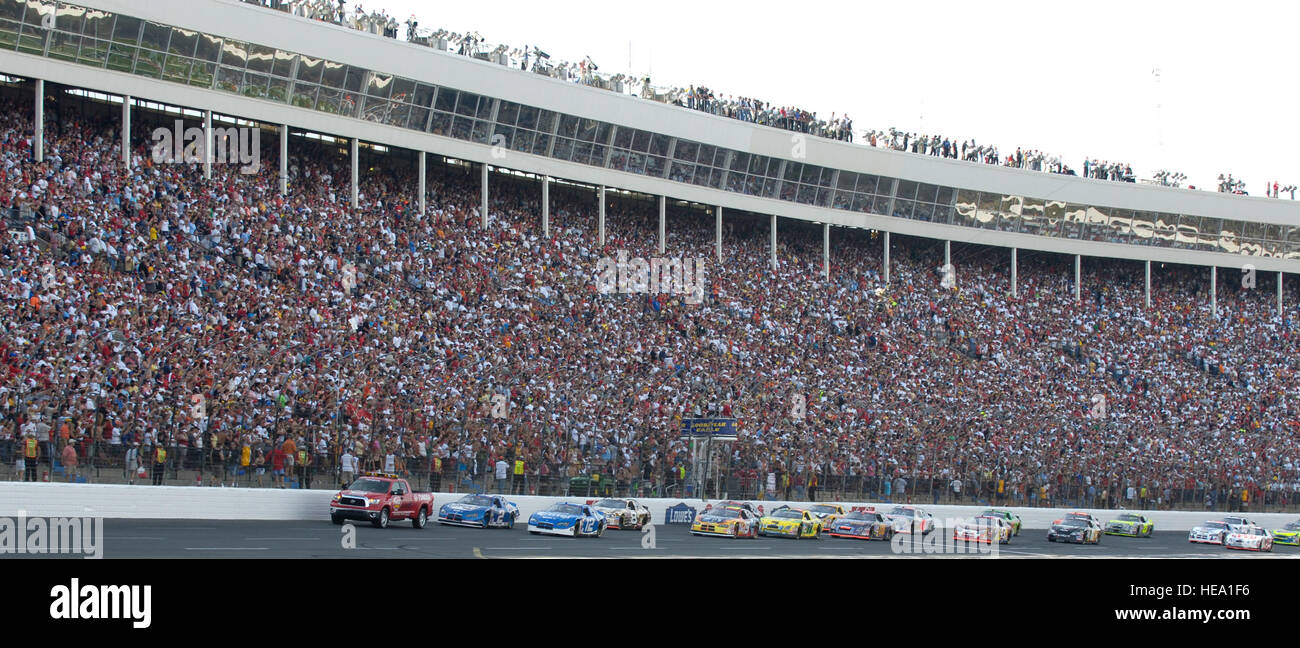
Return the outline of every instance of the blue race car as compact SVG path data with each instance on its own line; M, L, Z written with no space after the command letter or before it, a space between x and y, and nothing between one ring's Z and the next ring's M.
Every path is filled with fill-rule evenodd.
M491 527L511 529L519 514L517 506L500 495L470 494L455 502L443 505L438 512L438 523L446 525L454 525L487 528Z
M531 534L543 534L602 537L607 525L607 521L604 515L589 505L560 502L546 510L535 513L529 518L528 529Z

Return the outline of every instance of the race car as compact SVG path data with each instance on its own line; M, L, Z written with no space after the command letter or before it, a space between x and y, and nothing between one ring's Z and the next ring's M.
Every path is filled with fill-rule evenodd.
M978 517L997 517L1005 520L1012 526L1013 534L1018 536L1021 530L1022 524L1021 518L1010 511L1001 509L987 509Z
M1223 543L1224 548L1253 551L1272 552L1273 540L1271 533L1266 529L1257 525L1243 525L1228 533Z
M895 506L892 510L885 514L885 518L889 520L894 526L895 533L912 534L914 529L924 535L930 533L934 528L933 516L922 509L911 506Z
M958 524L954 528L953 541L967 541L991 544L995 541L999 544L1010 543L1014 533L1012 524L1001 516L982 515Z
M398 478L395 474L367 473L352 482L348 487L335 495L329 506L331 521L335 524L342 524L344 520L370 521L375 527L386 528L391 520L410 520L415 528L420 529L425 527L434 502L434 495L429 492L413 492L406 480Z
M1154 523L1141 514L1123 513L1118 518L1107 522L1104 533L1110 535L1137 537L1151 537L1154 529Z
M613 529L640 529L651 522L651 514L648 508L638 503L635 499L605 498L589 504L606 516L608 528Z
M874 510L853 510L836 520L834 524L826 527L827 532L831 537L867 540L875 539L884 540L892 539L894 532L893 524L882 515Z
M845 515L846 511L842 505L836 504L812 504L805 508L822 522L823 531L827 530L834 524L836 520Z
M786 507L782 507L761 518L758 529L759 535L789 537L797 539L806 538L818 538L822 530L822 522L813 514L806 510Z
M445 504L439 509L438 518L439 524L487 528L491 527L511 529L519 514L517 506L500 495L470 494L453 503Z
M1233 531L1226 522L1221 520L1213 520L1192 528L1189 532L1189 542L1193 543L1216 544L1222 545L1228 533Z
M597 537L602 536L607 526L604 515L589 505L564 502L553 504L548 510L533 513L528 522L528 531L532 534L542 534Z
M1280 529L1273 530L1272 535L1274 544L1296 546L1300 546L1300 519L1286 524Z
M1070 519L1081 519L1101 527L1102 525L1099 519L1089 513L1078 511L1068 512L1063 518L1053 521L1053 524L1057 524Z
M1085 544L1100 544L1102 534L1102 528L1093 520L1080 517L1072 517L1068 516L1053 523L1047 532L1047 541L1052 542L1061 542Z
M736 538L757 538L759 519L747 509L740 507L714 507L697 516L691 527L691 535L718 536Z

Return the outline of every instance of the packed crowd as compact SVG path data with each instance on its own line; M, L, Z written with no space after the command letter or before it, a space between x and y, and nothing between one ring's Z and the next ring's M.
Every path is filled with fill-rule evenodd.
M1009 499L1038 504L1068 491L1110 498L1133 487L1167 504L1192 492L1232 498L1290 498L1300 483L1299 340L1291 318L1277 319L1265 277L1253 292L1220 281L1219 317L1211 316L1202 270L1161 268L1145 310L1140 267L1126 261L1088 260L1082 303L1074 303L1070 261L1021 251L1016 299L1012 299L1003 251L954 245L955 287L941 287L942 242L896 238L889 285L882 283L880 240L867 231L836 231L829 281L821 279L821 228L782 222L777 270L768 266L767 219L728 211L721 263L713 262L713 217L673 207L668 220L667 255L705 259L708 287L702 305L673 294L597 294L593 279L598 258L656 256L654 202L611 198L605 247L597 247L594 196L585 190L554 187L550 237L541 234L537 184L494 175L487 231L479 228L477 173L450 167L431 174L428 213L418 214L411 165L386 156L365 161L359 209L349 208L347 158L304 141L291 146L289 197L280 197L273 156L253 176L216 164L209 182L194 165L152 163L143 140L135 142L132 168L123 169L114 125L67 117L47 136L48 158L38 165L29 158L30 110L0 110L0 208L12 212L11 230L35 235L0 241L0 423L8 462L20 455L27 435L41 443L41 455L112 461L130 471L167 453L173 465L214 467L219 482L240 469L277 483L307 465L330 472L349 456L363 467L485 478L502 458L522 460L530 484L592 474L625 488L680 486L702 473L679 433L681 417L736 416L739 441L717 447L709 475L748 493L773 482L802 496L820 483L870 488L966 482L967 493L997 483Z

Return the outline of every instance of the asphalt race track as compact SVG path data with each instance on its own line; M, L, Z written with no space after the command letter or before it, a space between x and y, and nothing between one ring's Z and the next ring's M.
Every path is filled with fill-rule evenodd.
M441 526L432 521L421 531L406 523L395 523L386 530L355 524L355 548L343 548L344 526L336 526L327 519L311 521L182 520L106 519L104 523L104 558L619 558L756 557L760 558L955 557L951 555L896 554L890 542L826 538L797 540L773 538L739 539L692 536L686 526L656 525L653 548L647 548L649 538L634 530L608 530L601 539L530 535L522 523L509 530ZM1218 546L1189 544L1185 531L1157 531L1152 538L1104 537L1100 545L1067 545L1047 542L1044 530L1028 529L998 550L1000 557L1214 558L1300 557L1300 547L1275 546L1271 554L1227 550ZM973 548L962 557L978 555Z

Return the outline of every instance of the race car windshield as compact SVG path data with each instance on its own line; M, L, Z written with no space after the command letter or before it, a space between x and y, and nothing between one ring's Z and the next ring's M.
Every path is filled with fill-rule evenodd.
M1300 530L1300 521L1294 521L1286 524L1282 529L1290 531L1293 530Z
M626 508L626 503L620 500L612 499L605 499L597 502L594 506L601 508L612 508L619 509Z
M738 509L724 509L709 511L708 515L721 518L737 518L741 515Z
M388 489L388 482L376 479L368 478L361 478L356 480L349 486L349 490L353 490L371 493L387 493Z
M1074 518L1069 518L1062 521L1058 526L1075 527L1086 527L1087 525L1086 521Z
M857 511L852 511L844 516L841 520L848 521L865 521L874 520L873 515L865 512Z
M1132 522L1140 522L1140 517L1136 515L1128 514L1119 516L1119 521Z
M1004 514L998 512L993 510L987 510L981 514L982 517L1004 517Z
M1204 528L1217 530L1218 529L1226 529L1228 528L1226 524L1222 522L1209 522L1204 525Z
M582 513L582 508L578 505L563 503L559 503L552 506L548 511L552 512L581 515Z
M810 508L811 511L818 513L823 513L828 514L835 513L836 511L835 507L824 505L818 505Z
M476 506L492 506L492 499L489 497L481 495L469 495L459 500L459 503Z
M901 507L895 507L890 513L890 515L899 515L908 517L912 516L913 510L905 509Z
M791 510L782 510L784 511L779 511L772 514L772 518L783 519L801 519L802 515L799 512Z

